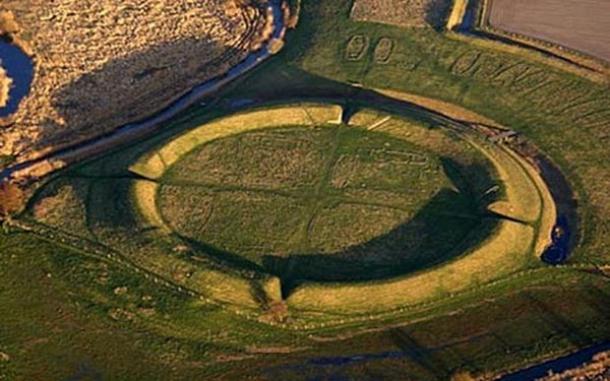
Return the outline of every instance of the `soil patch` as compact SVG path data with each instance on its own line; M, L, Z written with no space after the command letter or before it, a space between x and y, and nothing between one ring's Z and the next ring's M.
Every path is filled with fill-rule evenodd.
M494 28L554 43L610 62L610 3L606 0L492 0L489 21Z

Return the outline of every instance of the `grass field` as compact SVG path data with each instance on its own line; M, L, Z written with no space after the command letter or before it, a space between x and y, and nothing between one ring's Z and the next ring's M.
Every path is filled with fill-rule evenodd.
M68 172L41 190L30 208L32 217L44 226L105 246L132 263L195 293L256 317L282 297L265 286L279 281L283 297L287 299L291 319L302 325L321 319L290 311L318 309L381 313L402 306L443 299L447 294L466 291L527 268L548 242L553 217L544 219L542 191L546 188L536 174L499 147L494 147L472 133L462 135L447 130L431 128L415 120L367 108L349 114L347 124L336 124L342 112L341 106L305 103L259 108L215 119L170 139L151 144L148 152L135 146L132 162L111 156ZM118 170L112 175L94 175L99 167ZM123 163L123 170L110 163L117 160ZM500 266L502 270L486 271L490 266ZM133 173L150 179L133 178ZM394 292L399 289L418 292Z
M215 141L200 148L172 166L162 179L160 207L166 218L181 234L224 250L240 254L261 265L264 258L271 262L276 258L288 259L295 254L310 256L321 254L338 255L346 261L353 257L355 267L361 266L357 247L397 229L405 224L437 194L451 187L451 182L442 171L442 165L439 159L413 145L378 134L343 127L311 129L306 127L254 132ZM453 201L439 201L437 208L468 216L468 206L458 199ZM406 236L417 236L418 227L414 227ZM410 244L420 246L414 239Z
M540 223L543 198L531 199L538 191L537 175L501 149L468 134L463 136L404 117L370 109L349 113L346 125L339 124L342 107L305 104L261 108L205 122L202 126L173 137L153 140L67 171L40 190L29 208L38 234L101 253L107 252L111 260L143 272L145 278L246 320L263 322L271 327L278 324L295 332L345 326L361 330L380 321L430 308L441 308L457 298L471 298L505 283L519 281L535 261L536 242L545 242L550 226ZM523 217L524 222L516 222L485 214L501 201L517 214L521 201L528 203L527 215L507 215L511 218ZM133 319L133 314L115 310L110 317ZM279 120L280 129L269 122ZM338 321L335 313L344 314Z
M610 212L606 189L610 168L603 158L607 155L606 143L610 129L610 95L605 86L541 63L530 54L521 54L523 50L499 50L492 46L469 39L458 39L428 30L414 30L354 22L347 17L350 10L349 2L339 1L330 4L304 3L300 27L290 40L294 48L288 49L274 62L241 84L238 95L229 88L227 96L273 99L283 96L339 94L366 103L371 96L366 90L345 88L341 83L346 82L365 87L412 94L464 108L522 133L539 147L559 165L577 192L583 240L571 261L607 263L610 244L606 234ZM372 46L380 37L393 38L395 43L389 63L382 65L374 63L372 47L360 62L344 61L345 45L354 34L369 37ZM283 79L270 88L263 79L268 72ZM331 34L334 39L324 39Z
M513 369L530 361L590 344L608 335L608 306L598 301L610 294L610 288L604 278L590 274L559 270L536 277L537 283L520 280L518 292L514 290L515 285L498 287L480 300L455 313L428 310L423 315L427 318L408 324L403 319L378 323L394 327L333 340L332 332L308 338L298 333L266 328L267 324L258 324L176 292L123 268L35 238L28 234L10 234L0 233L0 276L3 286L0 290L0 310L3 316L0 351L9 358L0 362L0 376L7 380L62 379L81 377L135 380L144 378L153 380L206 378L225 379L300 380L325 377L361 378L362 374L379 377L415 380L444 380L456 373L466 371L476 374L492 374L498 369ZM562 284L574 284L571 288L549 285L547 276Z
M545 64L520 50L500 50L474 39L461 39L432 28L402 28L379 23L356 21L351 17L353 1L302 1L299 28L288 37L286 48L266 65L212 99L209 107L195 107L155 137L59 173L41 188L18 221L34 231L0 233L0 311L6 320L0 327L0 379L31 380L46 374L55 379L98 374L110 379L376 379L446 380L458 374L490 377L610 339L608 267L610 242L607 145L610 128L610 96L606 86ZM345 263L332 262L333 253L277 264L276 276L261 262L204 244L211 237L203 227L212 218L218 182L237 187L219 198L226 215L213 233L218 237L227 229L242 229L231 216L241 216L241 210L278 210L279 221L301 221L299 213L312 208L285 201L288 193L320 185L317 168L336 131L348 131L367 147L364 136L383 136L382 142L404 141L397 146L431 154L433 164L452 157L433 179L475 195L492 194L475 208L494 229L471 237L464 250L399 275L361 282L348 280L358 274ZM510 127L541 149L561 168L575 191L580 238L567 263L556 267L545 265L536 256L547 241L556 215L550 196L533 167L502 145L492 144L406 103L396 102L397 97L468 123ZM404 168L390 165L380 172L370 171L379 157L386 161L389 155L356 155L358 145L349 145L324 185L356 199L379 199L403 203L386 193L403 185L392 181ZM377 227L402 218L377 207L359 209L342 205L318 213L318 237L353 228L345 219L365 227L361 237L378 234ZM249 237L292 228L291 223L254 219L244 224ZM264 187L283 194L270 199L242 189ZM329 241L314 242L316 246L350 245L339 233ZM269 105L251 110L235 110L244 99ZM312 274L326 274L329 279L295 282ZM304 102L284 108L276 103L288 99ZM450 202L451 209L463 207L472 215L471 205ZM370 192L371 184L382 184L384 194ZM287 142L273 135L294 134ZM231 233L222 240L242 239ZM286 291L286 273L293 281ZM366 190L351 185L365 182ZM203 165L216 171L196 170ZM487 215L488 206L499 214ZM193 224L180 218L189 214ZM383 89L384 95L367 89Z

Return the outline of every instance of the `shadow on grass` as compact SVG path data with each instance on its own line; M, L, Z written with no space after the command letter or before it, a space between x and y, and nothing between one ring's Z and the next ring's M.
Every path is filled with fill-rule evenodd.
M131 179L119 178L85 178L93 182L89 192L81 194L87 206L87 224L98 240L108 244L144 249L150 245L163 245L170 252L180 241L188 245L194 256L208 260L220 270L228 272L245 271L253 281L260 280L268 274L280 277L284 298L303 282L346 282L382 280L426 269L459 256L482 243L494 230L498 221L487 214L487 205L495 201L498 194L485 192L496 183L488 167L480 165L466 165L445 157L441 161L444 171L453 184L453 188L442 188L411 218L390 231L367 242L333 253L301 253L283 257L272 255L263 256L262 263L258 264L239 255L201 241L174 234L168 242L160 241L155 232L145 233L134 214L134 209L129 200Z
M476 173L482 183L493 183L490 173L481 167L472 168L464 167L450 159L443 159L444 170L453 181L456 189L443 188L435 194L423 208L411 219L397 226L390 231L365 243L352 246L340 252L330 253L312 253L283 256L267 255L263 257L262 264L266 271L281 278L283 296L287 297L300 285L308 281L321 282L345 282L382 280L426 269L459 256L482 243L496 228L499 219L488 217L485 207L496 199L493 195L483 196L482 190L472 186L468 178L471 174Z
M196 251L199 256L203 255L212 259L217 263L225 266L260 273L264 272L264 268L253 262L241 256L219 248L215 246L189 238L185 236L179 235L178 237Z
M117 129L147 123L164 115L172 115L172 110L181 108L182 97L212 80L224 77L229 70L239 64L250 51L246 42L235 46L228 46L210 37L202 38L187 38L175 41L155 44L125 57L113 58L100 67L82 75L53 92L51 102L59 117L44 120L39 131L40 136L34 144L51 147L60 153L65 147L77 148L109 135Z

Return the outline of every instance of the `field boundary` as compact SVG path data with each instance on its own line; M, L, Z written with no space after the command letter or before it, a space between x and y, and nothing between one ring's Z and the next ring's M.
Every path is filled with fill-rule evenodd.
M556 43L518 33L505 31L501 29L493 27L490 22L491 12L491 8L495 0L478 0L482 2L481 18L478 24L478 28L494 35L506 37L517 42L530 46L536 49L541 49L563 58L588 69L603 73L610 74L610 64L602 59L572 48Z

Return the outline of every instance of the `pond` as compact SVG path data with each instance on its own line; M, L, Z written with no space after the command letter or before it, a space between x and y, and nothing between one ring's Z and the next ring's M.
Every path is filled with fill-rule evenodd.
M34 65L32 59L18 47L6 41L0 40L0 59L1 65L12 80L12 84L10 89L8 102L5 107L0 108L0 118L9 116L16 111L22 99L29 93L33 78L34 72Z

